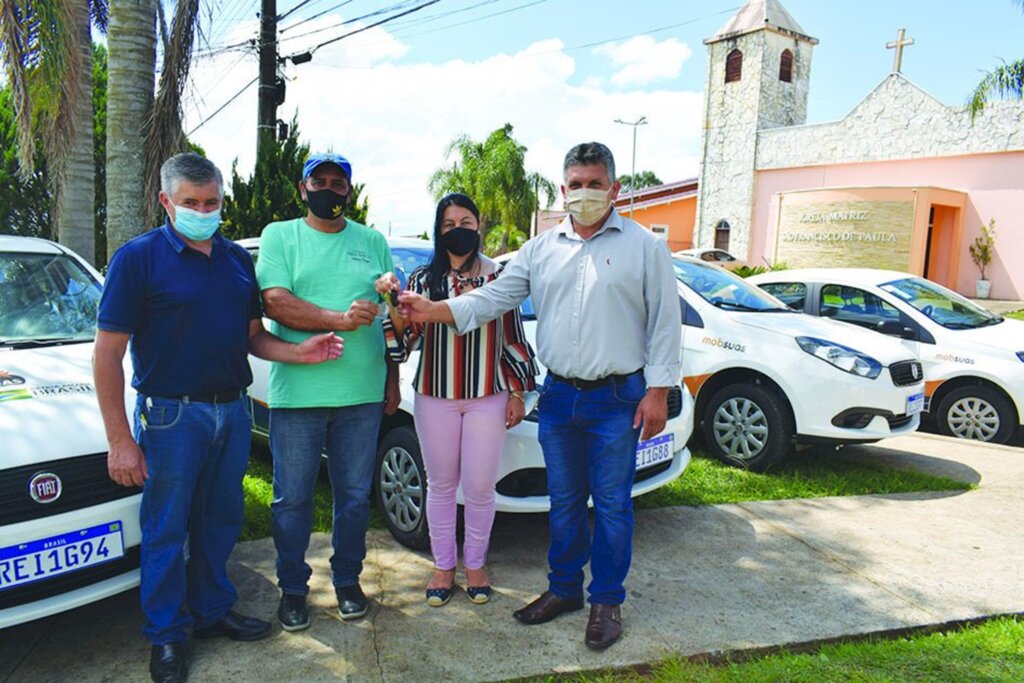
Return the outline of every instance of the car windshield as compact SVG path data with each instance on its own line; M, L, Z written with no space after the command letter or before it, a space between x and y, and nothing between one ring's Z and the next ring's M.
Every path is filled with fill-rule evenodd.
M685 259L673 259L673 265L677 279L710 303L724 309L754 312L793 312L777 299L733 274L702 262Z
M893 281L881 285L881 289L909 304L935 322L949 329L971 329L1002 323L1003 318L988 311L960 295L937 284L921 278L913 277Z
M87 341L94 340L98 305L102 287L87 270L73 258L62 254L22 253L0 252L0 345L8 346Z

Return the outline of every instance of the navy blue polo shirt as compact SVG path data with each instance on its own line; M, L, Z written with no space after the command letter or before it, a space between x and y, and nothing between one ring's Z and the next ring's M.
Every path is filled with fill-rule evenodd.
M110 262L98 313L98 326L101 330L131 334L131 358L134 371L132 385L140 394L170 398L242 389L253 382L247 358L250 320L261 317L260 295L252 259L244 248L222 237L218 231L213 237L210 257L188 246L168 223L132 239L119 248Z

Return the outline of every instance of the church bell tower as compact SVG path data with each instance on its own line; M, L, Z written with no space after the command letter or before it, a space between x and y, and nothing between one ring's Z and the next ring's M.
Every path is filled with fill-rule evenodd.
M704 41L708 50L708 68L706 84L702 159L694 246L724 248L743 260L748 257L753 210L758 130L805 124L812 51L818 40L808 36L778 0L750 0L714 36Z

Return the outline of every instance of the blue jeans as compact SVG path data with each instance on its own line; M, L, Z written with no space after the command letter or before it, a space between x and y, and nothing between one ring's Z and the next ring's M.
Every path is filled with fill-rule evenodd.
M357 584L366 552L365 538L369 520L371 484L379 432L383 414L383 403L370 403L338 408L275 408L270 410L270 443L274 464L274 499L272 503L273 534L277 555L278 585L285 594L306 595L312 570L305 560L312 528L314 489L325 449L333 499L333 554L330 560L335 587L345 587Z
M227 575L226 563L245 521L242 480L248 464L251 438L251 417L247 397L223 405L138 396L134 417L135 437L144 452L149 478L145 481L141 505L141 605L147 621L142 633L156 645L186 641L188 627L203 628L221 620L233 606L238 596ZM185 559L185 543L188 547L188 563Z
M539 406L539 438L545 458L550 502L549 590L561 598L575 598L583 594L584 565L590 560L592 580L587 588L592 604L618 605L625 601L624 581L631 562L633 515L631 492L635 474L635 455L640 432L632 427L636 410L647 389L641 372L607 386L589 390L579 390L566 383L546 378ZM594 530L591 538L588 520L588 496L594 500Z

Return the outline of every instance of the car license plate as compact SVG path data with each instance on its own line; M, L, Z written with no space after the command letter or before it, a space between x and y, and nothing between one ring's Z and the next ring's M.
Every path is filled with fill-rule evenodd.
M906 415L913 415L922 412L924 408L924 393L919 393L908 397L907 400Z
M636 469L638 470L646 468L671 459L674 451L673 446L673 434L665 434L645 441L641 441L638 445L636 455Z
M124 556L124 548L121 522L115 521L60 535L16 545L0 548L0 591L115 560Z

